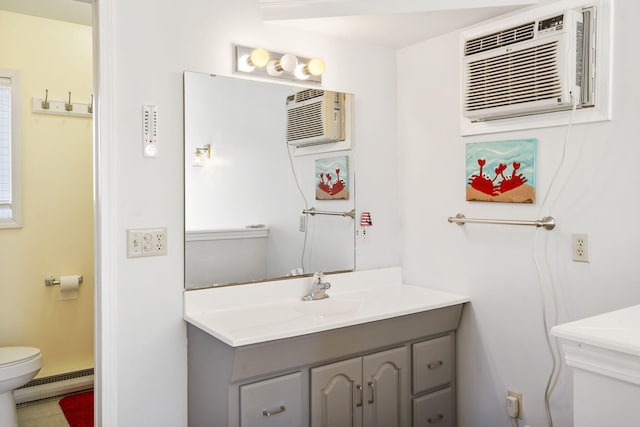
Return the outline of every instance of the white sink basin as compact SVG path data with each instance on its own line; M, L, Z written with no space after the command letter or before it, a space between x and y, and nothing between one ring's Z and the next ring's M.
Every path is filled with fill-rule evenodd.
M311 277L220 288L188 290L184 295L185 312L184 319L188 322L233 347L302 335L420 312L469 302L468 297L437 291L422 287L401 284L400 268L386 269L329 275L324 278L332 284L328 292L330 298L313 301L302 301L302 297L308 292L312 281Z
M312 315L327 318L335 316L340 316L351 315L363 309L366 301L346 298L342 296L331 298L313 301L302 301L298 304L294 304L294 310L304 315Z

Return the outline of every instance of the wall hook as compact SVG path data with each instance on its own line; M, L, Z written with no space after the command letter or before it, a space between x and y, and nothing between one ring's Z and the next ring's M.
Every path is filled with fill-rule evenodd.
M71 102L71 93L69 90L69 96L68 103L65 103L65 110L71 112L69 111L73 111L73 106Z
M48 101L48 89L46 89L45 96L45 98L43 102L42 100L41 107L43 109L49 109L50 107L50 105Z
M94 96L95 95L91 94L91 100L87 108L88 113L92 114L93 112L93 102Z

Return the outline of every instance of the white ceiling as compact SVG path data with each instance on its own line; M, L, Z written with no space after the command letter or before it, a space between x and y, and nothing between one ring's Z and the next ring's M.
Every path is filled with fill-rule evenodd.
M399 48L492 18L511 11L538 2L534 0L366 0L255 0L260 6L264 20L275 24L304 30L322 35L353 40L393 48ZM30 15L88 25L92 24L91 0L0 0L0 9Z
M509 12L517 7L495 7L493 8L471 9L448 11L420 12L396 14L329 17L274 21L279 25L290 27L322 35L358 41L397 49L453 31Z
M516 10L545 0L359 0L259 0L262 17L265 21L313 32L318 34L364 42L394 48L400 48Z

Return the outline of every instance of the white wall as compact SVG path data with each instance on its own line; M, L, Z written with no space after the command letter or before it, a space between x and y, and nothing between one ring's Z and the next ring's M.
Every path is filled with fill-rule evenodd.
M510 426L504 403L507 387L523 393L525 422L533 426L546 425L543 396L551 364L543 334L540 284L533 260L534 240L545 278L542 288L545 300L550 304L552 277L558 301L560 321L567 321L640 303L640 265L632 246L640 237L640 227L634 221L640 206L640 195L635 171L640 157L640 146L637 142L640 88L636 81L640 66L638 56L625 54L634 50L634 24L630 18L640 13L640 3L616 1L614 32L613 121L573 126L567 148L567 159L552 189L547 206L559 225L552 231L489 225L466 225L462 228L445 221L460 211L469 217L535 219L541 217L540 205L561 156L566 127L530 130L463 138L459 137L459 33L451 33L398 51L398 113L403 263L405 282L438 288L469 295L473 303L465 309L458 341L458 419L460 427L491 427ZM537 201L535 206L465 202L465 142L538 138ZM572 426L571 373L566 368L552 401L555 426ZM591 264L570 261L570 235L575 232L588 232L591 238Z
M312 36L260 21L257 1L187 0L178 2L170 0L99 1L102 70L113 68L102 80L104 95L100 103L102 127L99 131L102 157L100 176L110 180L101 184L98 228L102 236L100 279L100 298L107 302L98 311L102 348L98 359L102 366L104 415L107 425L132 426L142 425L171 426L186 425L186 338L182 312L183 260L183 166L182 73L185 69L231 75L232 43L259 45L277 51L290 51L305 56L321 56L326 62L325 87L355 94L357 132L354 165L357 177L357 209L371 211L375 225L358 248L357 265L359 269L399 265L399 234L395 132L395 53L387 49ZM165 258L126 259L125 230L130 227L166 226L168 230L168 254ZM159 153L156 159L142 158L141 109L143 104L156 104L159 110Z

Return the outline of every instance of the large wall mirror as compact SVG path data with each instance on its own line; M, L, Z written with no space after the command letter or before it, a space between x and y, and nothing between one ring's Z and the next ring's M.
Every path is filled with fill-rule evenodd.
M353 270L355 266L355 217L339 213L353 213L355 205L354 166L350 145L352 138L350 114L352 95L339 94L344 101L346 140L297 148L286 141L291 138L287 130L287 107L303 87L191 72L184 73L185 169L185 287L189 289L268 280L310 274L317 271L332 272ZM336 214L302 214L307 209Z

